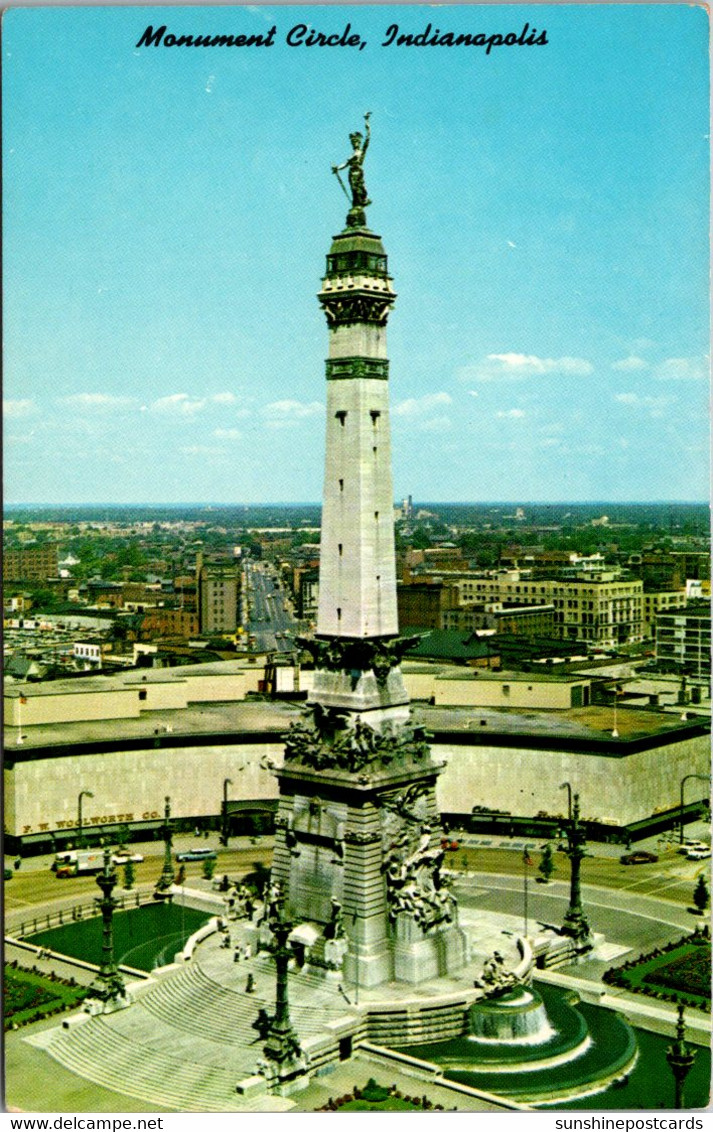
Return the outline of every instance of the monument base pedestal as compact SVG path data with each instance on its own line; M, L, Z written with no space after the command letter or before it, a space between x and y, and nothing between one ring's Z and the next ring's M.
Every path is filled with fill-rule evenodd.
M402 913L397 915L393 953L394 975L395 980L412 984L416 984L453 973L463 967L467 961L467 939L465 934L456 924L448 924L425 931L411 918Z

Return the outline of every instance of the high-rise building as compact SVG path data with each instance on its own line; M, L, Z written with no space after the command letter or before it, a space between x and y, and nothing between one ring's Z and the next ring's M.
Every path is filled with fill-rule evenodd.
M198 576L198 589L200 630L201 634L220 633L233 633L238 625L239 617L239 593L240 577L238 565L231 562L202 562L199 567Z

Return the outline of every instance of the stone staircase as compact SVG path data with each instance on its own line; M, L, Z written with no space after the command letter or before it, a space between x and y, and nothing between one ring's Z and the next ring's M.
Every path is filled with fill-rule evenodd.
M259 1009L274 1010L275 979L273 963L261 955L233 972L232 982L241 982L249 969L254 975L255 993L248 994L212 977L197 960L141 989L132 1007L109 1014L78 1020L69 1026L43 1031L28 1039L73 1073L106 1089L175 1111L220 1112L289 1108L293 1105L276 1097L238 1098L236 1083L253 1075L263 1047L254 1026ZM326 989L317 976L299 991L300 1005L291 1013L301 1041L309 1048L313 1065L335 1058L339 1033L354 1020L349 1008L332 987Z
M216 1064L196 1060L189 1055L180 1056L121 1034L113 1023L120 1015L95 1016L78 1026L45 1032L52 1039L42 1043L48 1054L70 1071L107 1089L142 1100L148 1106L155 1104L175 1111L228 1112L237 1109L236 1081L246 1073L229 1065L216 1048Z

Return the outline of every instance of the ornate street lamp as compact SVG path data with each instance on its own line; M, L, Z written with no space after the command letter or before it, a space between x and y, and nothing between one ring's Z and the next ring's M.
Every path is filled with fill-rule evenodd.
M674 1076L675 1086L675 1099L674 1106L676 1110L684 1108L683 1099L683 1092L685 1080L693 1065L697 1052L687 1045L684 1040L685 1031L683 1018L684 1008L682 1001L677 1003L678 1019L676 1030L676 1040L667 1048L666 1058Z
M582 860L586 853L586 838L584 830L579 821L579 795L575 793L571 813L566 829L567 845L565 852L570 860L571 869L569 906L564 918L562 933L573 938L579 945L582 950L591 947L591 930L582 907L580 873Z
M172 896L171 890L174 882L174 875L172 851L172 829L170 819L171 814L170 805L170 796L165 796L165 811L164 824L162 828L162 833L164 841L164 859L162 871L153 894L155 900L171 900Z
M228 786L232 784L232 779L226 777L223 782L223 796L222 819L222 828L220 840L223 846L228 846L229 832L228 809Z
M77 848L83 848L84 846L82 810L82 801L84 797L93 798L94 796L92 792L87 790L82 790L78 796L78 810L77 833Z
M264 1052L268 1062L268 1075L281 1080L295 1076L305 1068L306 1062L297 1034L290 1021L288 994L288 965L293 952L287 941L294 925L285 915L285 897L279 888L273 897L268 913L268 925L273 935L274 943L270 949L275 960L276 970L276 996L275 1013L270 1020Z
M129 1005L124 981L115 962L113 943L113 913L119 902L112 894L117 881L116 873L111 858L111 848L105 846L103 872L95 879L103 894L97 901L102 917L102 958L99 972L91 987L90 997L101 1002L104 1011L115 1009Z

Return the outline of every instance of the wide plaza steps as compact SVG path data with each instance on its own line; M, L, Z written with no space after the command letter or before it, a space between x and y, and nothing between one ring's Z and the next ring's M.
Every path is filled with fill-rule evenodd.
M175 1111L226 1112L263 1107L265 1099L257 1096L250 1102L237 1096L236 1083L254 1074L264 1045L254 1025L259 1011L274 1012L275 980L274 965L268 957L259 956L251 963L227 970L239 987L252 971L255 989L251 994L213 978L196 960L141 989L130 1007L108 1014L78 1019L69 1025L42 1032L32 1041L67 1069L108 1090ZM314 1003L302 1003L292 1012L294 1025L314 1068L337 1057L339 1035L355 1021L347 1004L334 997L331 1002L319 1001L314 987Z
M113 1023L119 1014L92 1018L80 1025L52 1032L52 1040L44 1047L48 1054L70 1071L102 1087L140 1100L148 1106L153 1104L177 1111L228 1112L237 1109L235 1083L246 1073L239 1067L226 1064L225 1051L216 1047L215 1062L197 1061L188 1050L170 1052L121 1034Z

